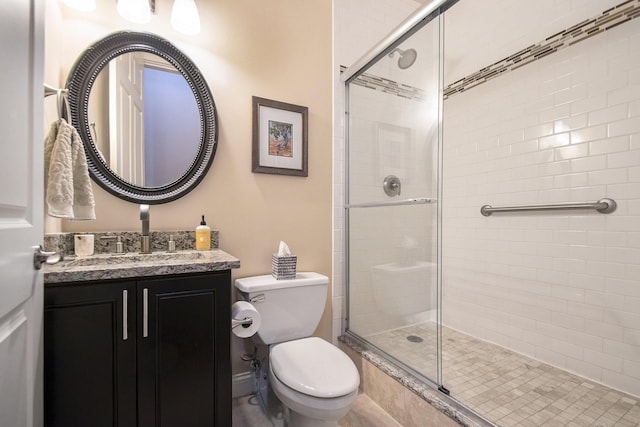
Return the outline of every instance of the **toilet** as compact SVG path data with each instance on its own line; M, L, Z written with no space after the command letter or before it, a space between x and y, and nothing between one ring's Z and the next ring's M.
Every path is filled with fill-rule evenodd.
M262 407L275 425L285 425L296 427L336 426L339 419L346 415L357 396L360 379L356 366L348 356L334 345L320 338L311 336L320 320L324 309L329 279L325 276L311 272L298 272L295 279L277 280L271 275L265 275L236 279L235 283L240 299L250 302L260 314L261 324L253 340L260 346L268 346L268 355L257 362L258 368L256 375L258 393Z

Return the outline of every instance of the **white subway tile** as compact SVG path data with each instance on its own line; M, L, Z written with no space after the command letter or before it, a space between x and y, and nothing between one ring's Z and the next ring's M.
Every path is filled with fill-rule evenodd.
M591 114L591 112L603 109L607 107L607 101L606 94L598 94L587 98L579 99L571 103L571 111L572 115L587 113Z
M607 124L602 124L600 125L587 127L585 128L571 131L571 143L574 144L593 141L597 140L601 140L607 137Z
M616 184L625 183L627 182L627 168L618 168L616 169L610 169L590 172L588 173L590 186L591 185Z
M587 241L587 232L580 230L559 230L554 233L554 238L553 243L559 244L578 245L585 245Z
M554 94L554 104L558 105L567 104L578 100L585 99L588 97L589 86L585 83L581 83L570 88L566 90L563 90Z
M584 349L584 361L601 367L613 371L618 372L622 372L622 359L602 352L589 349Z
M630 102L628 105L628 113L629 117L631 117L640 116L640 100L635 100L637 101Z
M604 343L604 339L595 335L579 331L569 330L567 333L567 342L577 345L584 348L588 348L593 350L602 352ZM582 354L582 351L573 355L574 358Z
M556 339L552 339L551 350L565 356L574 357L580 357L583 351L582 347L568 342L562 341Z
M640 314L640 297L632 297L628 296L626 297L625 298L625 304L624 309L628 312L636 314Z
M626 375L630 376L636 379L640 380L640 362L634 362L629 360L625 360L624 362L623 360L623 374Z
M570 315L592 320L598 321L603 319L603 308L596 306L582 303L578 302L569 301L567 306L568 314Z
M528 165L535 165L544 164L553 161L554 155L553 150L545 150L541 151L538 151L525 154L524 163Z
M524 140L531 140L536 139L547 136L552 135L554 131L554 127L553 123L541 123L524 129Z
M640 150L632 150L630 151L625 151L620 153L616 153L607 155L607 164L609 168L613 168L628 167L640 165Z
M599 292L591 290L587 290L585 296L585 303L595 306L616 310L625 310L625 295L620 295L612 294L604 292Z
M610 247L606 249L606 253L605 260L609 262L622 263L636 264L640 258L640 249L634 248L626 248Z
M539 86L539 95L543 96L570 89L571 87L571 74L565 74L561 76L544 82Z
M552 122L556 120L562 119L566 117L570 117L571 113L571 104L562 104L564 105L555 106L549 109L543 110L539 113L539 117L540 123Z
M630 149L633 150L639 150L640 148L640 133L638 133L630 136Z
M566 357L566 368L570 371L578 374L578 375L587 377L596 381L601 381L602 368L596 365L580 360L576 359L572 357Z
M628 87L622 87L611 91L607 93L607 105L611 106L630 102L636 100L640 97L640 86L632 86Z
M640 330L640 315L616 310L604 309L603 313L604 317L604 322L615 325L621 326L625 328Z
M571 188L569 201L581 202L590 201L594 201L598 200L604 196L602 195L608 195L607 190L607 186L603 185L596 186L592 185L591 186Z
M568 285L576 287L580 287L588 290L597 291L604 291L606 284L606 278L600 276L589 274L582 274L570 273L569 276Z
M587 273L596 276L600 276L608 278L621 279L625 277L626 273L625 264L621 263L613 263L601 262L589 260L587 263Z
M585 319L581 317L559 312L552 312L552 316L551 319L553 323L563 328L581 331L585 331Z
M564 160L585 157L588 155L588 151L589 149L588 144L579 144L575 145L571 145L566 147L554 148L554 160Z
M553 134L549 136L541 137L538 140L538 145L540 150L544 150L558 147L562 146L569 145L571 141L569 132L563 132L565 133Z
M614 340L604 339L604 353L614 355L623 359L628 360L634 362L640 362L640 346L626 343Z
M593 155L606 154L625 151L629 150L629 138L628 134L623 136L613 137L597 141L589 142L590 154Z
M560 368L565 368L566 364L566 356L546 348L540 348L540 347L536 349L536 355L535 353L536 358L544 362Z
M603 137L606 136L606 124L613 121L621 120L627 118L627 105L625 104L610 107L593 111L589 111L588 116L588 125L590 126L603 125L601 126L596 126L599 128L604 128L605 134Z
M561 189L542 190L538 192L538 203L561 203L565 202L570 199L571 189L565 189L559 188ZM566 171L561 171L560 173L566 173ZM554 162L557 163L565 163L563 162ZM548 170L552 170L552 168Z
M640 331L638 330L633 330L628 329L624 330L624 340L623 340L625 343L633 345L640 346Z
M624 328L621 326L603 322L586 319L585 322L585 330L582 332L596 336L622 342L624 341Z
M615 137L624 135L628 135L640 132L640 117L633 117L627 119L608 123L608 137Z
M554 285L552 288L552 297L557 298L566 299L564 300L583 302L585 299L585 290L580 288L571 287Z
M583 172L604 169L607 167L607 156L603 155L598 156L594 156L592 151L591 156L583 158L575 159L571 160L570 167L571 172Z
M588 124L588 116L585 112L585 114L581 114L575 115L571 117L562 119L554 122L554 133L558 133L570 131L575 131L579 129L586 128Z
M606 230L606 226L607 220L606 216L599 214L595 214L592 212L587 212L581 215L576 212L570 217L569 226L570 230L582 230L587 231L587 244L589 244L589 231L599 231L603 232Z
M602 381L606 384L610 384L614 388L621 390L628 390L632 393L636 395L640 394L640 380L628 375L613 370L603 369L602 376Z

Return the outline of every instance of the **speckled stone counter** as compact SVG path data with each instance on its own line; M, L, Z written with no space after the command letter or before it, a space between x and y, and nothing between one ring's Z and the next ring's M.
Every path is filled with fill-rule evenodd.
M216 271L240 268L240 260L219 249L213 249L209 251L179 251L174 253L158 252L146 255L135 253L117 255L109 254L100 254L85 258L68 257L56 264L50 265L45 264L43 268L45 285L58 283L75 282L155 276Z

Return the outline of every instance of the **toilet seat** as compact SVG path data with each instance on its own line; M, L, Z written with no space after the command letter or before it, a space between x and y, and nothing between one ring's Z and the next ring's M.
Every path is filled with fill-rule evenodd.
M359 374L354 364L348 356L335 346L320 338L310 337L282 343L272 346L270 353L270 364L273 374L286 386L300 393L317 398L335 398L353 393L359 387Z

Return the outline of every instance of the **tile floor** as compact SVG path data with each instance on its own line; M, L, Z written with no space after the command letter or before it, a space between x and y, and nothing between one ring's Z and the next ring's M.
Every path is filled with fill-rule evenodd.
M640 399L612 389L492 344L482 341L443 326L443 372L444 384L450 391L453 398L500 426L607 426L640 426ZM370 342L430 378L436 378L436 329L434 323L428 322L367 337Z
M339 421L340 427L403 427L389 415L366 395L360 393L349 414ZM262 412L255 396L248 396L233 400L233 427L271 427L271 424L267 418Z

